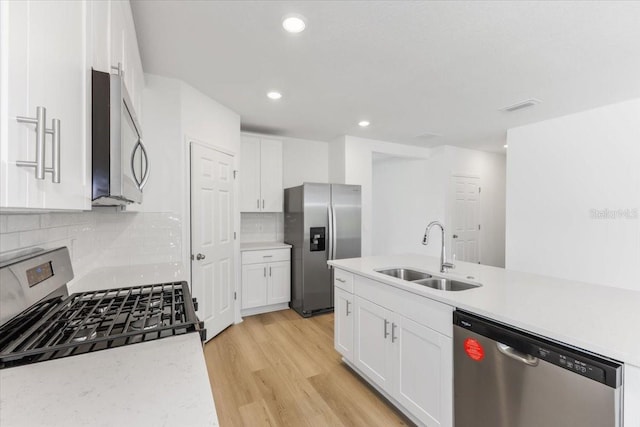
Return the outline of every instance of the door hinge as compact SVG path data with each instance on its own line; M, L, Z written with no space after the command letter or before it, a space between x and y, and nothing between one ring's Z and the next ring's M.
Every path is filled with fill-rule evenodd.
M237 300L237 294L238 293L234 292L234 300Z
M238 171L239 170L234 170L233 173L233 178L236 179Z
M194 256L195 255L191 254L190 258L193 262L194 258Z

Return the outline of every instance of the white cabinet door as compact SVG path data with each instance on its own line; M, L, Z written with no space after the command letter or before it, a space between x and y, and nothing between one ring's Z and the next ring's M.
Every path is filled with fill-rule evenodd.
M241 155L240 160L241 164L240 171L240 212L260 212L262 208L262 202L260 192L260 139L253 137L243 135L241 141Z
M346 360L353 361L354 323L354 317L353 294L347 292L339 288L334 288L334 342L335 348Z
M242 307L243 309L263 306L267 304L267 278L268 264L264 263L265 264L258 264L242 265Z
M261 185L261 206L263 212L283 212L283 164L282 141L278 140L265 139L261 139L260 181Z
M0 85L1 106L0 123L0 175L1 187L0 206L5 208L76 209L90 209L90 177L88 151L90 91L89 86L88 31L89 9L86 1L60 2L36 1L2 1L0 5L0 62L5 65L1 68ZM18 116L35 118L37 106L46 108L46 129L52 129L52 119L60 119L60 183L52 183L52 173L45 173L45 179L35 179L35 168L16 166L17 161L36 161L36 133L34 124L17 122ZM53 135L46 134L44 140L44 160L46 169L53 166Z
M371 302L356 296L355 301L355 364L361 371L382 388L390 392L392 380L392 349L391 340L392 312Z
M291 288L290 273L290 261L283 261L281 262L273 262L268 264L268 291L267 304L286 303L290 301Z
M392 396L422 422L428 426L452 426L453 401L452 380L453 376L452 367L452 339L404 317L396 313L392 330L392 338L394 350L393 364L394 374L394 388Z

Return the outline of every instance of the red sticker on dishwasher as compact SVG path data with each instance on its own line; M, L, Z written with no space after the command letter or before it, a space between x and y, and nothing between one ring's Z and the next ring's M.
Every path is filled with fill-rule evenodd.
M481 361L484 357L484 350L480 343L476 340L471 338L467 338L464 342L464 349L466 353L472 360L477 361Z

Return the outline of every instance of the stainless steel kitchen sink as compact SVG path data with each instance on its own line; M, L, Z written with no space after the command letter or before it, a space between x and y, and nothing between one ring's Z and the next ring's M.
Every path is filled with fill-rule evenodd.
M414 281L433 278L433 276L429 274L418 271L405 268L392 268L394 269L375 270L379 273L407 281Z
M430 274L407 268L392 268L390 269L386 269L376 270L376 272L389 276L439 290L446 291L462 291L475 288L482 286L481 284L475 284L434 276Z
M479 287L482 285L478 284L473 284L450 279L440 278L427 278L429 279L416 280L412 282L424 286L432 287L430 288L446 291L462 291Z

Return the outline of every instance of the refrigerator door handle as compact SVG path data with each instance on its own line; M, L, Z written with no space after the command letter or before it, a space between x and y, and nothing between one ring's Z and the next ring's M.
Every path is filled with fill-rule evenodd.
M333 236L334 232L333 227L333 212L332 207L330 204L327 209L328 221L328 235L327 260L333 260ZM328 265L328 270L332 267Z
M332 259L336 259L337 247L337 221L335 209L333 205L331 203L330 208L332 212L332 218L333 222L332 227L332 232L330 236L332 239Z

